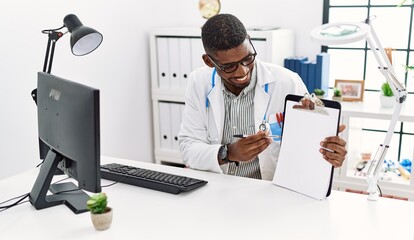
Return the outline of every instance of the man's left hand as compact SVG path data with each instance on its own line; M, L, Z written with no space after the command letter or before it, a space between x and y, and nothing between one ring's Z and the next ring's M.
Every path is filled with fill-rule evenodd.
M320 153L324 156L322 157L334 166L334 167L338 167L342 166L344 160L347 153L347 151L345 147L347 142L338 136L332 136L324 139L320 144L322 148L319 149ZM346 127L345 125L340 125L339 128L339 133L343 131ZM329 151L323 148L326 148L332 150L333 152Z

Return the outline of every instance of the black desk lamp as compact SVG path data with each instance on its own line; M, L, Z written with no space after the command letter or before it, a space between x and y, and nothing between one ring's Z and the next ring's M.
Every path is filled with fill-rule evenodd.
M67 14L63 20L64 25L62 27L55 29L42 30L42 33L48 34L48 40L44 63L43 71L50 74L52 66L55 47L57 41L65 34L69 31L71 33L70 44L71 50L74 55L78 56L82 56L88 54L92 52L99 47L102 42L103 38L102 34L95 30L89 27L84 26L77 16L73 14ZM48 151L47 147L39 138L40 159L44 159ZM37 105L37 89L34 89L31 93L32 97ZM68 31L65 32L61 32L61 29L65 28L66 27Z
M61 32L60 30L66 27L71 34L70 43L72 53L77 56L82 56L90 53L96 49L102 42L103 38L102 34L95 30L89 27L84 26L77 16L73 14L69 14L63 19L64 25L61 27L56 29L42 30L42 33L48 34L48 40L44 63L43 72L50 73L52 68L53 58L56 42L67 32ZM37 97L36 88L32 92L32 96L35 102L37 101Z

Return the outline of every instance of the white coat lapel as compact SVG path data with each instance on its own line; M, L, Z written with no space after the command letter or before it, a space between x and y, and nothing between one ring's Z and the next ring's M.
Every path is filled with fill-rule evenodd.
M268 93L273 86L275 80L273 76L267 71L263 67L259 60L255 60L257 61L256 65L257 69L257 86L255 90L255 95L254 99L255 125L256 131L259 131L259 126L262 122L265 115L270 114L267 112L270 101L270 96ZM268 84L268 92L265 91L265 85ZM268 117L266 115L266 120Z
M218 139L221 143L224 123L224 101L222 91L222 87L221 80L220 78L216 76L215 81L215 86L210 92L207 97L210 103L210 111L213 113L215 125L217 127Z

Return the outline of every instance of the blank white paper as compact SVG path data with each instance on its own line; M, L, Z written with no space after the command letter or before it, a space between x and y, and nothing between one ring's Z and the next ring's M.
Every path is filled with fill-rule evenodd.
M338 121L340 112L339 109L325 107L321 108L316 111L299 109L293 109L292 106L300 103L288 100L286 106L283 131L281 147L278 161L273 181L274 184L320 200L325 199L328 191L331 178L331 173L332 165L324 159L319 151L320 147L320 142L329 136L335 136L337 133ZM320 114L321 110L325 111L329 114Z

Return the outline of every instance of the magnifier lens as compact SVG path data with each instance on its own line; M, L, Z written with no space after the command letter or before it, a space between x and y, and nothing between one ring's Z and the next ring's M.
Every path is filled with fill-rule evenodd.
M341 37L354 34L355 33L359 31L360 31L360 27L359 27L355 25L349 25L343 24L345 25L337 25L328 27L324 29L320 32L321 35L327 37Z

